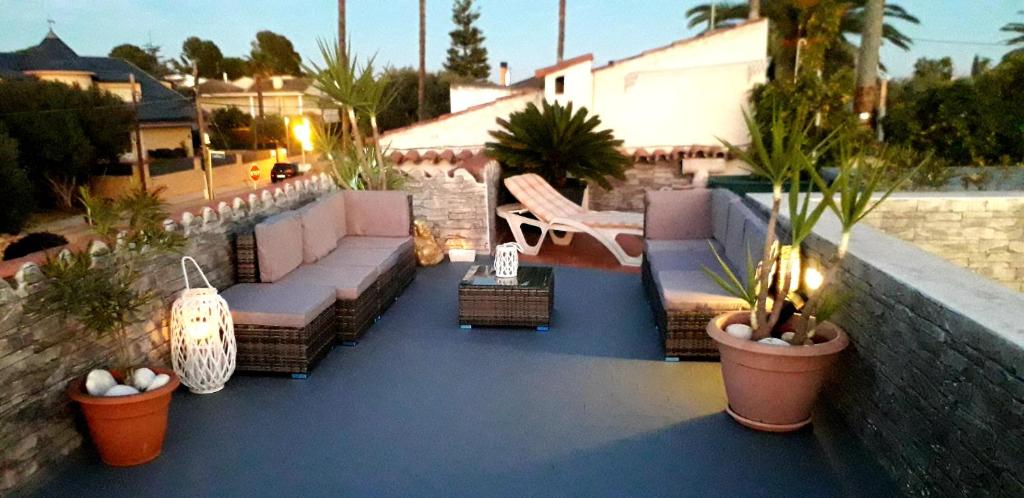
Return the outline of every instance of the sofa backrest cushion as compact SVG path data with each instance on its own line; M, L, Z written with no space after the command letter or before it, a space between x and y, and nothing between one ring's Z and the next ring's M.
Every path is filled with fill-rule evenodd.
M743 244L744 250L750 251L752 261L756 263L763 255L764 242L767 235L767 221L758 216L751 211L744 219L744 227ZM744 260L735 262L737 264L736 269L745 269L746 257L744 253ZM745 270L741 270L739 273L744 284L748 284Z
M729 204L727 223L728 227L725 239L722 243L725 249L727 262L732 266L733 270L741 270L746 268L747 252L743 245L744 237L744 224L746 217L745 212L749 210L740 202L734 202ZM760 253L753 249L750 255L755 264L760 260Z
M260 281L268 283L276 282L303 263L303 233L302 226L298 213L294 211L289 211L271 217L256 225L255 234L260 275Z
M687 240L712 238L711 205L711 192L708 188L673 191L648 191L645 196L645 237L654 240Z
M334 227L335 238L338 242L347 235L346 207L345 203L344 192L338 191L325 196L322 200L328 206Z
M303 254L303 263L313 263L327 255L337 247L337 241L335 226L330 207L324 199L308 204L299 210L300 219L302 226Z
M344 194L345 202L346 225L347 235L382 236L407 236L411 234L412 221L409 196L406 192L398 191L357 191Z
M721 243L725 243L727 234L728 220L728 212L730 203L740 201L740 197L727 189L713 189L711 195L712 229L713 237Z

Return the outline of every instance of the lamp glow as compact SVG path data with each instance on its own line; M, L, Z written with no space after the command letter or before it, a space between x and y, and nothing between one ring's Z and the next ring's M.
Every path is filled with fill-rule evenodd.
M807 289L812 292L820 288L824 280L824 276L814 267L804 269L804 283Z
M236 363L236 343L233 330L233 322L226 302L210 284L194 259L185 256L181 263L186 287L175 301L171 311L171 352L173 368L182 381L193 393L202 394L212 393L221 390L234 371ZM185 263L190 261L196 268L207 287L191 288Z

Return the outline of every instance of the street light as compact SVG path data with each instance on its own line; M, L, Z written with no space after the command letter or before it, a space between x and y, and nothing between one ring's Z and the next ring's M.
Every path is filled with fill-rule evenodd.
M293 133L295 137L299 142L301 146L302 156L302 163L306 165L306 151L313 151L313 145L311 139L311 128L308 118L303 117L301 121L296 123L293 128Z

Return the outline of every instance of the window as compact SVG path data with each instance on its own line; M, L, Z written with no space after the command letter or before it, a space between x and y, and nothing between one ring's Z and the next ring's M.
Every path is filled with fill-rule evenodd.
M560 76L555 79L555 94L560 95L564 94L565 78L564 76Z

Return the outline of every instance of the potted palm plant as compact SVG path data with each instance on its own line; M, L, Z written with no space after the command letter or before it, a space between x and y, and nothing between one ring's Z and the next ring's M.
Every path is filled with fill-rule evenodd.
M845 137L834 133L815 143L807 143L809 122L801 112L785 115L776 111L766 138L749 115L745 115L752 142L747 150L723 141L730 151L748 164L752 172L772 182L772 203L760 265L750 265L750 277L744 285L724 264L721 275L705 268L725 291L750 303L750 312L731 312L714 318L706 328L719 347L729 414L742 425L761 430L779 432L796 430L810 423L812 406L832 364L849 343L845 331L827 319L840 303L824 285L833 281L847 252L853 227L889 197L909 176L885 186L887 163L884 153L871 157ZM829 262L827 274L811 280L802 267L800 247L825 211L832 211L841 228L841 238ZM817 162L827 148L837 162L838 174L830 185L817 173ZM778 236L779 211L788 197L789 244L783 245ZM800 179L808 175L821 192L821 199L813 200L811 192L800 192ZM782 187L788 181L791 189L785 194Z
M160 368L137 368L133 361L128 327L151 316L153 302L157 297L155 290L144 286L141 266L161 254L182 247L185 239L180 234L163 229L162 222L166 216L157 194L138 190L113 203L93 196L83 187L80 199L86 210L86 219L102 243L94 243L89 251L80 253L65 251L40 267L44 280L42 287L29 298L28 309L30 317L59 316L76 323L91 340L98 340L104 335L115 335L116 356L106 364L107 370L96 370L71 382L68 388L69 397L80 404L94 443L103 461L111 466L130 466L148 462L159 456L166 431L168 410L172 394L180 382L172 370Z
M489 133L496 140L485 144L487 155L500 162L507 174L537 173L569 199L581 204L586 182L593 182L605 189L613 188L608 178L625 180L625 170L632 162L618 150L623 142L616 139L610 129L599 130L602 120L596 115L588 116L588 110L584 107L574 111L572 102L566 105L544 101L541 108L530 102L524 110L510 114L507 120L500 118L496 120L501 129Z

